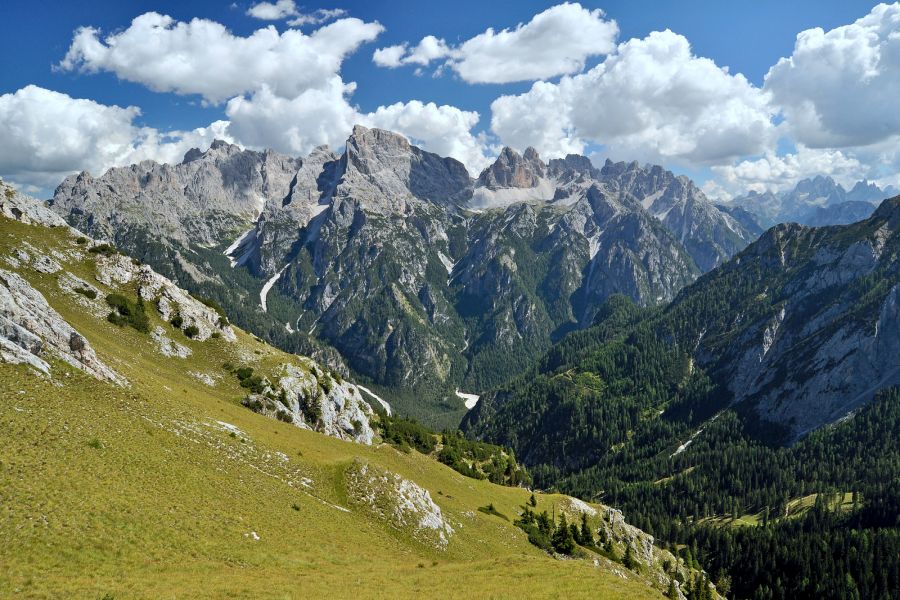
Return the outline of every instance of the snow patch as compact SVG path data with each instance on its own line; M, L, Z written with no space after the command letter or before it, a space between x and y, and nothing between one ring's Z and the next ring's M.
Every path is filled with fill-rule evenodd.
M438 257L447 270L448 276L451 274L454 267L454 263L445 255L442 252L438 251Z
M267 312L267 308L266 299L268 294L270 290L278 280L283 272L287 267L289 265L285 265L282 269L266 282L262 288L260 292L260 303L262 308L264 312Z
M464 400L464 404L466 408L470 410L475 407L479 400L481 396L473 394L462 392L461 393L457 388L454 393L460 398Z
M256 228L251 228L245 232L239 237L224 251L224 255L229 258L231 268L244 264L249 257L253 249L253 244L256 240ZM233 257L237 254L239 254L238 258Z
M363 391L380 403L383 408L388 416L392 416L392 410L390 404L370 390L362 385L356 384L356 387Z

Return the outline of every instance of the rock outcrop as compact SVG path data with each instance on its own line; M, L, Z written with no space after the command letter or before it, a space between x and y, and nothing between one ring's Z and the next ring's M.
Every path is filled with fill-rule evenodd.
M0 269L0 357L6 362L25 363L49 375L52 369L47 361L50 357L57 358L99 379L122 385L127 384L126 380L102 362L86 339L63 319L47 302L44 296L19 275L13 272Z
M371 423L374 413L371 407L362 397L360 390L353 384L324 371L309 359L301 359L301 365L287 364L281 365L272 381L266 380L262 392L249 395L242 403L257 412L292 424L299 427L319 432L337 438L369 445L373 443L375 435Z
M530 147L525 150L524 155L520 155L514 150L508 147L504 147L495 162L481 173L476 184L494 190L501 188L531 188L536 187L544 176L546 168L535 149Z
M45 203L18 192L7 186L0 181L0 214L8 218L28 224L36 224L51 227L68 227L66 221L58 214L50 209Z
M434 503L429 492L417 484L399 475L377 467L361 460L357 460L346 471L345 478L348 494L355 504L375 513L399 530L409 532L415 539L444 551L448 546L454 530L445 518L440 507Z

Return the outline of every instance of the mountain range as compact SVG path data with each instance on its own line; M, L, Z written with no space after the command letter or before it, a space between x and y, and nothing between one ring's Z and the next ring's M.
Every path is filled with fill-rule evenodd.
M711 203L691 181L657 166L607 162L598 170L586 157L573 155L545 163L531 147L522 154L508 148L474 180L460 162L421 150L396 133L357 126L339 155L322 146L303 159L247 150L218 141L205 152L191 150L177 166L147 162L111 170L96 179L86 172L64 180L49 205L72 225L115 244L191 290L219 300L235 321L283 348L308 354L345 373L352 373L379 388L398 393L401 407L422 417L446 413L445 424L453 423L465 410L453 391L459 388L479 392L510 379L567 332L590 325L604 299L622 293L644 307L671 301L682 287L743 249L755 236L740 220Z
M868 218L881 201L900 193L895 187L889 186L883 189L874 183L864 180L859 181L848 191L829 176L819 176L801 180L791 189L778 194L769 191L761 193L752 191L747 194L733 199L728 205L741 208L752 214L759 225L765 229L779 223L793 222L813 226L848 224Z

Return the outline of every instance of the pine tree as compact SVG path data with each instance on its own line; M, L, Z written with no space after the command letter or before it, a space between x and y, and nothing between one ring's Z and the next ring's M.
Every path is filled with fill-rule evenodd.
M546 510L539 514L537 518L537 524L540 531L546 535L550 535L553 530L552 523L549 515Z
M578 541L582 546L590 547L594 546L594 538L587 520L587 516L586 513L582 513L582 518L580 534Z
M536 507L537 505L537 501L535 495L532 493L530 497L529 501L528 501L531 507Z
M561 513L559 524L551 540L554 548L558 553L570 555L574 552L576 544L572 531L567 522L565 513Z
M670 600L679 600L678 592L676 587L674 578L670 578L669 585L667 593L667 598Z

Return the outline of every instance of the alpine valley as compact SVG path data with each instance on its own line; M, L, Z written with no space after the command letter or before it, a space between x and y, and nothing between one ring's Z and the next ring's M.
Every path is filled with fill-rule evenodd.
M599 170L585 157L573 155L544 163L532 147L522 154L505 147L494 164L473 180L460 162L423 151L396 133L356 126L341 155L321 146L304 159L247 150L217 140L206 152L191 150L177 166L150 162L110 170L97 179L86 172L67 178L57 189L49 206L70 224L131 254L191 291L217 300L237 323L284 350L305 353L392 395L398 408L434 426L455 426L466 410L456 390L478 393L508 381L568 332L590 326L606 298L621 293L643 307L671 301L681 288L743 249L755 236L734 217L713 205L691 181L656 166L608 162Z
M190 150L179 165L146 162L67 177L46 204L7 189L2 198L0 325L5 421L17 441L3 460L6 487L15 499L8 523L22 534L2 552L35 555L36 544L59 544L80 559L55 565L49 578L35 579L36 562L21 566L0 583L50 597L61 580L81 592L188 594L199 571L217 592L239 588L258 596L255 577L288 594L297 569L315 597L340 584L362 597L406 597L414 589L452 597L793 598L895 598L900 577L900 197L872 201L881 189L857 185L850 194L823 177L803 182L764 211L759 195L716 205L689 179L653 165L607 161L599 168L579 154L544 162L535 149L506 149L474 179L460 162L424 151L399 134L356 126L340 153L321 146L302 159L215 142L206 151ZM59 449L67 486L115 489L115 503L76 519L56 500L64 484L50 475L36 483L17 475L29 469L63 469L31 448L38 443ZM129 539L84 550L64 541L67 526ZM138 462L143 476L170 495L166 503L148 503L128 466ZM788 205L831 222L826 228L784 221ZM193 515L179 542L165 523L171 511ZM50 405L33 402L59 384L65 393ZM138 578L118 575L121 561L141 565ZM145 543L161 562L143 563L137 548ZM845 203L861 202L870 208L856 215ZM82 480L94 468L102 478Z

